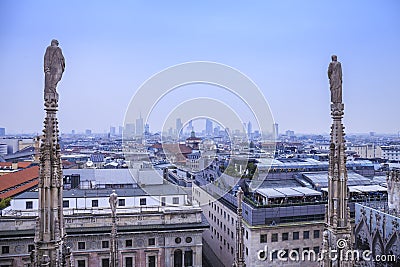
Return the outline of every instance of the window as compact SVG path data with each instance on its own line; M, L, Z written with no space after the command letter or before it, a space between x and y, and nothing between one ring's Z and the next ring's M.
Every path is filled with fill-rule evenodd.
M156 256L148 256L148 267L156 267Z
M128 247L132 247L133 243L132 244L132 239L129 239L125 241L125 246Z
M316 247L313 247L314 252L317 254L318 254L320 249L317 245Z
M185 251L184 256L184 265L185 267L192 266L193 266L193 251L191 250L187 251Z
M85 248L85 242L78 242L78 250L84 250Z
M92 207L98 207L98 200L92 200Z
M2 254L8 254L9 252L9 246L2 246Z
M85 260L77 260L77 264L78 266L76 267L86 267Z
M282 241L285 241L289 239L289 234L287 233L282 233Z
M102 266L103 267L109 267L110 265L109 259L108 258L104 258L101 260Z
M299 240L299 232L293 232L293 240Z
M26 201L26 209L33 209L33 202L31 201Z
M248 255L248 248L246 246L245 251L247 257Z
M231 247L231 253L233 256L233 247Z
M186 237L186 243L191 243L192 242L192 238L190 237Z
M118 199L118 206L125 206L125 199Z
M180 237L176 237L175 239L175 243L180 244L181 242L181 238Z
M64 200L63 203L63 207L65 208L69 208L69 200Z
M314 230L313 234L314 232L313 236L314 234L314 238L319 238L320 236L320 230Z
M248 233L247 229L245 233L246 239L248 239Z
M140 205L146 205L146 198L140 198Z
M149 238L148 241L148 245L151 246L155 246L155 238Z
M102 241L102 248L109 248L109 241Z
M304 231L303 234L303 239L309 239L309 231Z
M133 267L133 258L131 257L126 257L125 260L125 267Z
M267 234L260 234L260 243L267 243Z
M172 266L177 267L181 267L182 265L182 251L178 249L178 251L177 249L174 253L174 265Z
M167 198L163 197L161 199L161 206L166 206L166 199ZM210 213L210 212L209 211L209 213Z
M271 236L271 242L278 242L278 234L277 233L273 233Z
M277 259L277 255L278 251L276 250L275 249L272 253L272 260L273 260Z
M173 197L173 204L179 204L179 197Z
M35 248L36 247L32 244L28 245L28 252L30 252L34 250Z

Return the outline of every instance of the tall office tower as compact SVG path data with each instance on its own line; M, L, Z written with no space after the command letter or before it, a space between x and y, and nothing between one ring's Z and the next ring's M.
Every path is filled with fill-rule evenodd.
M56 90L57 83L61 78L64 68L64 58L56 40L53 40L50 46L46 50L44 66L45 72L45 88L44 93L46 117L45 116L44 127L40 148L40 165L38 189L39 191L39 200L38 215L35 234L35 249L32 254L35 267L44 266L53 266L55 267L66 266L66 250L64 242L63 192L63 181L59 140L58 134L59 134L57 117L58 103L58 94Z
M273 126L273 135L275 140L277 140L279 136L279 130L278 123L274 123Z
M206 119L206 136L211 136L213 131L213 124L211 120L210 119Z
M137 119L136 120L136 136L140 136L143 135L144 131L144 126L143 119L141 116Z
M118 129L118 135L122 135L123 133L123 128L124 130L123 126L119 126Z
M338 250L338 256L335 260L327 254L323 257L322 266L327 267L339 266L344 267L354 266L354 262L346 256L348 251L352 249L352 244L350 218L350 210L348 206L348 195L347 182L348 178L346 166L345 141L344 137L345 135L342 120L344 113L344 105L342 102L342 75L341 64L337 60L336 56L332 56L332 61L329 66L328 72L328 76L330 80L331 100L331 112L332 120L329 159L328 178L328 203L325 218L325 230L323 236L323 251L327 251Z
M252 132L252 125L250 121L249 121L247 125L247 128L248 136L251 136Z
M135 124L133 123L128 123L125 125L124 132L124 137L129 138L130 138L134 137L135 133Z
M115 135L116 132L116 128L112 126L110 126L110 135Z
M149 128L149 124L147 123L145 124L145 128L144 132L147 134L151 133L150 132Z
M182 129L183 125L182 122L180 118L177 118L176 121L176 132L178 136L181 134Z
M5 128L0 128L0 136L5 136Z

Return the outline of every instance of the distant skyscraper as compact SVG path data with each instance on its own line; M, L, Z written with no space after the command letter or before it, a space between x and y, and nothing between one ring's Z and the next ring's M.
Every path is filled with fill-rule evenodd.
M143 131L147 134L151 133L150 132L149 128L149 124L147 122L145 125L145 131Z
M91 135L92 134L92 130L88 129L86 129L85 132L86 135Z
M112 126L110 126L110 135L115 135L116 132L116 128Z
M178 136L180 135L183 125L181 120L182 119L178 118L176 120L176 132Z
M5 128L0 128L0 136L5 136Z
M144 132L144 128L143 119L140 115L140 118L136 119L136 134L137 136L141 136Z
M73 135L75 135L75 130L72 130L71 133Z
M278 139L279 135L279 130L278 123L274 123L273 126L273 133L274 139Z
M213 124L211 120L210 119L206 119L206 134L207 136L211 136L212 134L213 128Z
M131 138L135 135L135 124L133 123L127 123L125 126L124 133L124 137Z
M194 127L193 126L192 120L190 120L187 128L187 132L190 133L194 131Z
M121 126L119 126L118 131L118 135L122 135L123 131L123 127Z
M247 129L249 137L252 133L252 125L250 121L249 121L247 125Z

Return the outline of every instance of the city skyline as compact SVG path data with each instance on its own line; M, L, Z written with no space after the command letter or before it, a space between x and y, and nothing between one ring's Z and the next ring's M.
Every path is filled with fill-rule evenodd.
M344 67L343 89L346 114L344 122L347 134L372 132L398 134L400 127L394 116L399 92L396 88L397 63L400 59L398 31L400 4L395 1L376 3L369 1L348 3L342 0L332 5L311 0L308 4L288 2L275 2L229 5L228 2L197 4L160 3L155 7L137 3L122 2L118 4L92 3L58 4L45 1L33 2L0 2L1 21L8 26L1 28L0 54L2 58L0 65L0 87L6 100L0 106L0 112L8 115L3 117L0 126L6 128L7 133L41 133L44 76L42 63L45 47L49 45L51 39L58 38L66 60L66 68L63 79L59 84L60 102L60 131L66 133L75 130L79 132L89 129L101 133L108 132L110 126L122 125L129 101L142 83L156 73L172 65L195 60L204 60L218 62L234 67L252 79L264 94L281 132L291 129L297 133L328 133L330 121L329 114L329 85L326 73L331 54L337 54ZM180 89L165 98L158 112L168 111L187 98L207 96L222 99L235 106L234 98L212 86L203 86L197 93L189 86ZM150 120L151 131L157 132L157 125L163 122ZM243 121L252 121L247 114ZM253 129L258 128L252 120Z

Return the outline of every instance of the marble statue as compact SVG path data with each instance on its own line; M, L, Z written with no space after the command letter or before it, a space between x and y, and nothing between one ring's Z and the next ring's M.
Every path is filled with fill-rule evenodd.
M331 99L332 104L342 103L342 72L341 63L337 61L337 57L336 55L332 55L332 60L329 65L328 71L328 75L330 83Z
M59 43L57 40L53 39L50 46L47 47L44 57L45 86L44 91L44 97L47 104L54 101L57 103L58 99L58 94L56 91L56 87L58 83L61 79L65 68L65 60L60 47L58 47Z

